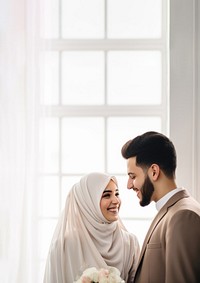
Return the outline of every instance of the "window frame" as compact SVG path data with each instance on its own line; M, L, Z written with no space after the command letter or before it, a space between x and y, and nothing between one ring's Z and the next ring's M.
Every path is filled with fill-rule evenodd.
M168 135L169 131L169 111L167 110L169 107L169 90L168 83L169 85L168 76L169 67L168 50L169 45L168 42L169 39L168 34L168 22L169 18L167 15L169 10L168 1L162 0L162 27L161 38L147 39L66 39L57 38L51 39L40 39L40 45L43 51L55 51L59 52L59 71L61 77L61 60L62 52L69 51L101 51L105 52L105 70L106 70L107 58L107 52L112 51L141 51L145 50L154 51L161 51L161 64L162 68L161 73L162 78L161 101L161 105L110 105L106 104L100 105L61 105L61 91L59 92L59 101L58 105L40 105L40 113L45 117L55 117L59 118L59 129L61 130L63 117L104 117L105 121L109 117L122 117L145 116L143 117L152 116L159 116L161 119L161 128L162 132ZM62 201L61 197L62 193L62 178L66 176L70 176L70 174L63 174L61 170L61 149L59 155L59 163L60 169L57 175L59 179L60 209L62 208ZM142 217L135 217L129 218L123 217L123 221L151 221L151 219L148 215L146 218ZM61 78L59 81L59 89L61 89ZM105 126L105 140L107 134ZM42 219L50 219L45 217L39 217ZM52 174L45 174L45 176L51 176ZM105 160L107 160L106 155L106 149L105 152ZM105 72L105 83L106 81L106 71ZM105 169L107 169L106 162L105 163ZM59 30L61 35L61 26ZM122 173L126 172L126 168Z

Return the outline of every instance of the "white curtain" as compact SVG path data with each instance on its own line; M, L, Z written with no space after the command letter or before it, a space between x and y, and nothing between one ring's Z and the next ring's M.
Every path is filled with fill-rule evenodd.
M37 99L35 89L35 78L33 65L34 49L31 45L34 35L27 32L31 29L26 22L28 9L31 7L31 1L21 0L8 0L1 1L0 10L0 282L5 283L34 283L38 282L36 261L37 257L37 242L36 199L37 183L36 179L37 157L37 106Z

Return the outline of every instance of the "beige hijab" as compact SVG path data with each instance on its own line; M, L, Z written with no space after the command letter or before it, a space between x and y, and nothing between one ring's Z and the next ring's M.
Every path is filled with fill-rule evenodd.
M111 223L103 217L100 207L100 200L104 190L111 179L117 184L116 177L100 173L91 173L81 178L80 182L75 184L70 191L67 197L64 210L60 218L53 236L46 264L44 283L71 283L78 279L84 270L89 267L104 268L108 266L113 266L119 269L122 278L127 282L132 281L139 254L139 245L135 236L127 232L120 219Z

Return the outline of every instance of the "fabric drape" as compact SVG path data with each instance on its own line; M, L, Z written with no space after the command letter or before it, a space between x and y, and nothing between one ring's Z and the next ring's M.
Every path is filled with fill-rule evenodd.
M14 0L1 1L0 18L0 121L0 282L7 283L33 283L37 282L36 254L36 226L34 206L36 188L35 169L36 171L35 126L35 98L33 84L28 81L31 67L28 46L32 34L28 33L29 29L26 24L26 14L30 1Z

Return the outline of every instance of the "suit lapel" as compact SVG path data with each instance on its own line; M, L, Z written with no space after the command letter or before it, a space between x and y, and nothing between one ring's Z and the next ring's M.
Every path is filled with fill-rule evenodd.
M147 243L148 243L151 236L155 228L163 217L167 212L167 209L165 209L158 212L158 213L153 220L147 233L143 243L142 249L141 251L139 260L138 265L138 267L143 256L146 249Z
M182 190L184 191L181 191L172 196L168 201L161 209L155 217L152 222L145 238L143 244L142 249L141 251L139 260L138 265L139 266L145 252L147 244L148 244L149 240L150 239L153 232L160 221L164 216L167 212L169 207L175 204L176 202L185 197L189 197L188 192L187 194L186 190Z

